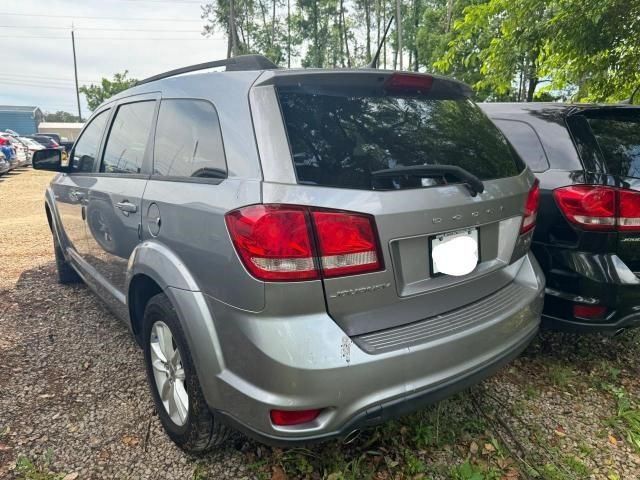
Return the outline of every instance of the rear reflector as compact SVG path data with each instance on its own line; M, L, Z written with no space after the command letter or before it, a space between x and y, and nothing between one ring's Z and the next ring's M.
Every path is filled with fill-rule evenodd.
M240 257L248 271L258 279L268 281L297 281L356 274L381 270L383 266L373 217L364 214L334 210L285 205L254 205L227 212L226 221L231 238Z
M616 229L627 231L640 230L640 192L604 186L584 185L575 185L556 189L554 195L557 204L568 220L584 229L589 230L611 231Z
M535 227L539 205L540 192L538 179L536 179L528 194L525 204L523 220L520 233L523 234L529 231Z
M578 318L587 319L598 319L603 318L607 310L605 306L597 305L590 305L578 304L573 306L573 313L574 317Z
M295 411L279 410L270 410L270 416L271 420L274 425L283 426L289 426L307 423L317 418L321 411L320 409L312 409L308 410L299 410Z
M385 82L383 87L387 90L397 92L405 92L426 93L431 89L433 82L433 77L428 75L421 74L399 73L393 73Z

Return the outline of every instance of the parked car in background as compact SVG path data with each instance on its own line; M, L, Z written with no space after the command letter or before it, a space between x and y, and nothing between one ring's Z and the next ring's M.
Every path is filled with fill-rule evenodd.
M22 136L17 139L24 144L28 150L29 162L31 162L31 159L34 152L45 148L43 145L30 138L25 137Z
M68 139L61 137L59 134L55 133L46 133L40 132L36 134L39 136L43 136L48 137L53 139L56 143L61 144L62 141L66 141Z
M602 331L615 332L640 324L640 107L617 105L578 105L551 103L486 103L480 105L503 132L540 180L541 198L538 225L534 234L532 248L545 273L547 281L544 322L552 327L577 331Z
M18 163L18 167L27 165L30 161L30 157L28 152L28 148L16 137L12 135L5 135L5 136L13 148L15 152Z
M19 162L17 158L15 150L11 144L8 138L5 136L0 135L0 150L8 161L11 170L19 166Z
M27 135L26 137L31 139L41 144L46 148L58 148L58 149L62 148L56 140L49 136L45 135L35 134L37 135Z
M0 175L2 175L6 173L11 169L10 164L8 160L6 158L4 154L0 148Z
M67 173L55 176L46 192L46 213L51 226L59 280L64 283L83 279L127 323L143 348L149 385L161 421L170 437L185 450L201 451L221 443L227 436L229 424L267 443L297 444L349 434L446 397L492 374L522 351L538 331L545 280L529 248L536 220L538 183L499 131L470 99L471 88L454 80L430 75L363 69L316 70L281 70L262 56L246 56L209 64L234 71L176 76L174 71L139 83L97 108L75 143L68 166L63 166L60 151L48 149L35 152L33 167Z

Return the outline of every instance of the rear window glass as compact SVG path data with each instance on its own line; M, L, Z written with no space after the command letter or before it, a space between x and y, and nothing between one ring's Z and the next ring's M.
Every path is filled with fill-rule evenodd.
M543 172L550 168L545 152L538 136L533 128L525 122L509 120L494 120L495 124L499 127L506 136L520 156L533 172Z
M635 110L599 114L587 114L587 120L592 132L595 137L608 173L617 175L640 178L640 111Z
M422 96L392 96L388 95L356 96L352 94L327 93L317 94L288 87L277 90L299 183L357 189L385 189L412 188L431 185L423 179L412 179L408 182L392 181L382 187L371 178L374 171L399 167L445 164L461 167L483 180L514 176L521 172L524 166L497 127L468 99L433 99Z

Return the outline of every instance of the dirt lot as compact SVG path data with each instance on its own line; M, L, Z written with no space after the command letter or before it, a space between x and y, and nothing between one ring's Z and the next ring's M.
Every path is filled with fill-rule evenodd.
M469 480L496 479L640 479L640 335L630 332L615 338L597 336L581 337L545 332L523 355L497 376L470 391L410 416L365 433L348 446L336 441L303 449L285 450L267 448L239 436L221 451L198 457L186 455L167 440L155 415L145 380L141 354L126 330L84 286L63 287L56 284L50 237L43 208L43 193L51 175L25 169L0 178L0 457L0 478L58 479L93 478L237 478L414 479L427 478Z

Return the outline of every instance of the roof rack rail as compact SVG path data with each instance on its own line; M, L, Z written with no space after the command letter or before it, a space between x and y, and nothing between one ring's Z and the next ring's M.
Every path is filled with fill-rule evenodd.
M140 85L166 78L186 73L217 67L226 67L226 71L268 70L280 68L267 58L261 55L242 55L236 57L197 64L172 70L152 76L137 82L136 85Z

